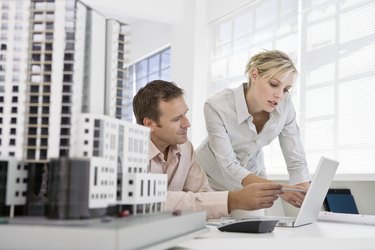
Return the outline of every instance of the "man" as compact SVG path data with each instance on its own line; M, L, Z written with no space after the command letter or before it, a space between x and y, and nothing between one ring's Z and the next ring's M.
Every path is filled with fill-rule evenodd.
M137 123L149 127L151 140L150 145L150 151L151 173L166 173L168 177L168 191L166 204L167 210L205 210L208 219L226 216L234 209L253 210L271 207L276 199L283 193L281 190L281 184L273 183L252 183L239 190L214 192L209 186L207 177L203 169L197 164L193 147L187 136L187 129L191 126L186 115L188 108L183 97L183 90L173 83L160 80L156 80L149 83L144 87L139 90L133 100L133 108Z

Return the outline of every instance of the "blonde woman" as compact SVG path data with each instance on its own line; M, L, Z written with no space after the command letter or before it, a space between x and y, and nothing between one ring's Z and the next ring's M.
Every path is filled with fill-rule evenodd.
M270 143L278 136L281 149L283 153L289 175L289 183L296 188L307 188L309 184L309 173L298 126L296 122L296 114L289 93L295 83L297 71L293 63L287 54L277 50L272 50L259 53L251 57L246 67L246 75L249 82L241 84L237 89L225 89L207 100L204 106L204 112L208 136L196 151L198 163L204 168L208 176L211 187L216 190L234 190L251 183L262 182L267 182L262 148ZM290 192L285 192L281 197L295 207L300 207L304 197L304 193Z

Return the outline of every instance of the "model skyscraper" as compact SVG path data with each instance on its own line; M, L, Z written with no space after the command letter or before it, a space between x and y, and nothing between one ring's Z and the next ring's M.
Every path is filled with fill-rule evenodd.
M0 160L0 212L24 202L37 204L27 210L34 210L39 205L44 206L43 198L51 198L50 208L56 208L60 205L73 209L76 205L70 203L72 195L77 195L77 200L83 201L77 192L87 193L87 204L87 209L97 209L120 204L133 206L133 213L140 209L136 206L144 206L143 211L158 211L166 196L166 175L147 174L149 133L147 128L121 120L124 98L132 98L124 86L124 65L126 61L128 41L127 25L113 19L108 20L100 14L78 0L26 0L22 1L2 0L0 4L1 26L0 43ZM60 214L57 218L86 217L91 215L77 207L74 213ZM83 181L75 183L78 187L68 187L69 178ZM52 184L50 180L56 180L59 184ZM62 167L65 171L55 171ZM8 194L9 190L13 190L13 194ZM58 196L66 200L59 201Z

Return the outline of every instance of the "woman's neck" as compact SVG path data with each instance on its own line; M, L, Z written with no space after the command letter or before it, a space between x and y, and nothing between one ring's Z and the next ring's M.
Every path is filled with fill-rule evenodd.
M249 83L245 88L244 90L245 94L245 99L247 106L248 111L253 117L263 113L263 110L259 108L257 108L257 104L255 99L254 97L254 93Z

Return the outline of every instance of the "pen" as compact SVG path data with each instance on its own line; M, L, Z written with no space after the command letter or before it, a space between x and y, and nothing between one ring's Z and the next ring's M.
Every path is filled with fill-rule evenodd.
M286 191L293 192L297 192L306 193L307 191L307 190L292 188L282 187L281 190L285 192Z

